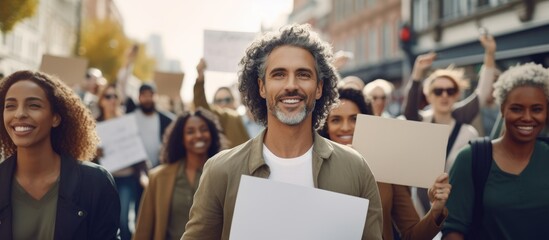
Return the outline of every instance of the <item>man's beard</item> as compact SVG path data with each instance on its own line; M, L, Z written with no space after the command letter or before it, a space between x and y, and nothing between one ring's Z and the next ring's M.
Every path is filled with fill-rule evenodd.
M140 105L141 110L146 114L149 114L155 112L155 106L153 102L152 104Z
M278 97L276 103L270 109L273 113L276 118L283 123L288 125L293 126L300 124L315 107L315 103L314 100L310 109L307 104L302 108L298 110L298 112L289 113L285 113L280 109L278 105L277 105L279 101L278 100L282 97ZM305 103L306 101L307 103L307 97L305 96L300 95ZM294 96L299 95L297 92L296 93L285 95L288 96Z

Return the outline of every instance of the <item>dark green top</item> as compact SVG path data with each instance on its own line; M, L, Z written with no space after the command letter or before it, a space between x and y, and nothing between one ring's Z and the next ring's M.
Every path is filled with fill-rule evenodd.
M547 231L549 227L549 146L545 143L537 141L531 159L525 169L518 176L502 171L493 160L485 187L483 199L484 209L482 224L482 239L547 239ZM447 203L449 214L443 228L443 232L457 231L463 233L467 233L472 220L474 189L472 179L472 154L470 144L459 153L450 173L450 182L452 190Z
M57 181L45 195L41 199L37 200L27 193L25 189L15 179L12 183L13 224L13 236L14 240L39 239L43 239L45 240L54 238L56 214L57 208L59 180Z
M202 171L197 171L194 182L196 186L191 186L186 175L185 168L185 164L181 164L178 170L174 186L171 204L170 208L166 239L171 240L180 240L185 230L185 226L189 220L189 215L190 209L193 203L193 199Z

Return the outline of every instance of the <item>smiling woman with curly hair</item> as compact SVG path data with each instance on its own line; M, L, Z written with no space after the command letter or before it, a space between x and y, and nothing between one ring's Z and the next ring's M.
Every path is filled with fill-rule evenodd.
M118 195L113 183L112 176L100 166L81 160L89 160L94 156L98 140L95 130L95 122L90 113L71 89L58 79L43 73L30 71L18 71L5 78L0 84L1 118L3 124L0 128L0 151L8 158L0 164L0 214L1 218L0 235L10 239L27 239L31 238L48 239L117 239L118 222L120 208Z

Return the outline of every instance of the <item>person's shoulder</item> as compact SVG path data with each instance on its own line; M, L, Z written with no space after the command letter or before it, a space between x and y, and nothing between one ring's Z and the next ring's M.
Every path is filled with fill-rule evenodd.
M176 115L170 112L164 111L157 111L157 113L159 116L159 117L164 119L167 120L171 121L175 119L176 117Z
M88 161L75 160L78 164L79 169L84 173L86 174L98 176L111 176L111 174L102 166L92 162Z
M94 185L97 183L102 183L108 185L114 185L114 180L111 174L102 166L89 161L73 160L77 162L78 169L80 170L82 177L84 183L88 183Z
M460 132L464 133L462 134L467 134L469 136L474 137L478 137L479 135L479 134L476 128L469 124L467 124L463 123Z
M349 146L337 143L327 139L323 139L323 140L328 147L323 149L332 149L331 158L340 159L346 159L346 161L337 161L339 162L346 163L344 162L351 163L361 163L365 162L363 157L358 151L353 148Z
M227 172L236 171L237 169L241 169L249 162L245 159L248 159L251 153L254 146L253 141L255 139L251 139L239 145L232 148L223 150L213 156L206 161L205 168L209 168L209 171L216 171Z
M168 169L176 168L180 165L176 163L163 163L151 169L148 173L149 177L153 177L160 176L170 170Z
M471 145L472 144L466 144L459 152L454 163L453 168L461 168L470 169L472 164L473 156Z
M549 152L549 137L539 137L536 141L536 147L538 147L543 151L545 152Z
M422 119L422 122L431 122L433 118L434 113L431 107L427 109L423 110L420 110L420 115Z

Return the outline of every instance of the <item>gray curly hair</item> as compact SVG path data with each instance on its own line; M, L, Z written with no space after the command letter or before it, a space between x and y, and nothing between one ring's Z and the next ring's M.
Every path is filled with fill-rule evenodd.
M509 93L514 89L518 87L525 86L530 86L539 88L543 90L545 94L547 100L549 103L549 70L543 67L542 65L531 62L532 63L526 63L522 65L518 65L510 68L501 75L494 85L494 91L493 95L495 98L498 104L502 104L506 100Z
M313 128L317 129L321 126L332 107L338 100L337 84L340 79L335 69L332 65L332 50L331 45L321 40L317 34L312 31L309 24L303 25L290 25L282 28L277 32L273 32L267 33L256 39L246 51L245 55L240 62L240 69L238 74L239 84L239 90L243 98L243 102L250 110L256 120L264 126L267 124L267 107L266 100L261 97L259 89L258 78L265 82L266 66L266 62L269 55L275 48L285 45L299 47L309 51L313 56L315 60L315 64L318 80L323 82L322 94L321 98L317 100L312 115Z

